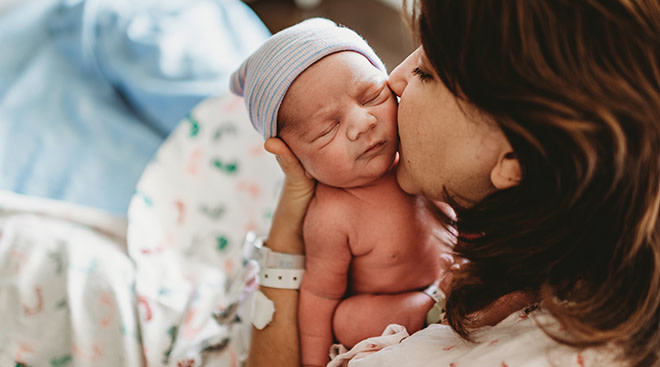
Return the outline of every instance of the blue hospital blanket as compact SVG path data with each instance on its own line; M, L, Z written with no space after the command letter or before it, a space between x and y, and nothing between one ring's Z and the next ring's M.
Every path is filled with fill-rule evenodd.
M66 201L108 211L119 216L126 216L128 205L142 171L165 138L191 109L206 97L228 93L228 77L241 61L269 36L268 30L250 8L238 0L111 0L30 0L0 16L0 189L18 193Z

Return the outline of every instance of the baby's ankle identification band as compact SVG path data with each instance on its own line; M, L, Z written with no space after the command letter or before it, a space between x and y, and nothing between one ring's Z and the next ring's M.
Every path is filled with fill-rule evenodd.
M440 289L437 283L435 283L430 286L424 290L424 293L428 295L435 303L433 307L428 312L426 318L426 325L443 322L446 318L446 312L445 308L446 302L446 296L444 292Z

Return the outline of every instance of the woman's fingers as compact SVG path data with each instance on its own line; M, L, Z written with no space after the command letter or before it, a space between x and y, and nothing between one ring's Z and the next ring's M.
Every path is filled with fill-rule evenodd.
M490 305L483 309L474 313L472 316L474 321L473 321L472 327L492 326L498 323L513 313L526 307L536 302L537 298L529 294L522 291L516 291L503 296Z
M270 138L265 142L264 146L267 151L274 154L280 166L287 177L296 180L300 180L304 183L309 180L304 170L297 157L293 154L284 141L278 138Z
M302 225L307 208L314 194L315 180L310 178L297 158L280 138L271 138L266 141L264 146L267 151L275 155L278 163L285 174L285 178L278 206L273 217L273 222L268 240L269 247L276 251L291 253L302 253Z
M283 194L287 194L291 198L296 199L306 209L307 205L313 194L315 186L315 181L306 172L297 157L293 154L284 141L278 138L271 138L266 141L264 146L267 151L275 155L277 161L285 175L285 185Z

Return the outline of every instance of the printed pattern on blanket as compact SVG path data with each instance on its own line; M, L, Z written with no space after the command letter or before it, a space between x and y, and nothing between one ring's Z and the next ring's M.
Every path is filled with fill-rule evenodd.
M237 295L228 292L232 280L243 267L242 245L245 234L251 230L261 233L267 233L282 181L282 174L273 157L263 149L263 140L250 124L242 99L230 95L204 101L182 122L162 146L143 174L129 209L128 250L136 265L136 289L139 308L139 320L147 366L197 366L202 365L236 366L245 356L250 327L242 323L220 326L211 317L213 311L229 306ZM206 347L228 344L217 352L200 354Z
M126 255L125 238L126 221L99 211L66 203L22 196L8 192L0 192L0 316L0 366L33 366L48 367L71 366L144 366L139 334L134 288L135 275L133 263Z

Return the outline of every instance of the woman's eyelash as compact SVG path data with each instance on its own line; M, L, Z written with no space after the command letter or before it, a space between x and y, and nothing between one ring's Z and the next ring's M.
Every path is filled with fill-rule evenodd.
M415 74L421 81L425 81L433 79L433 76L430 74L425 72L418 67L415 67L413 70L413 74Z

